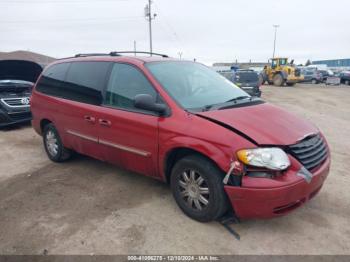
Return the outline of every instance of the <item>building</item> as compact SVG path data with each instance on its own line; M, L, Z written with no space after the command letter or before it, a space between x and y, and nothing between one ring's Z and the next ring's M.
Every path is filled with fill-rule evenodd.
M235 62L229 63L224 63L218 62L213 64L213 67L229 67L227 68L236 67L241 69L256 68L262 68L266 65L268 65L268 63L262 62L253 62L239 63Z
M319 64L326 65L331 68L335 68L339 67L344 68L350 68L350 58L346 59L341 59L325 60L313 61L312 64L317 65Z

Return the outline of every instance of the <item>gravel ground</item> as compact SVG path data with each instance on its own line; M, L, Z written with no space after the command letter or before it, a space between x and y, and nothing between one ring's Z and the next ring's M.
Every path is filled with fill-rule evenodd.
M294 212L284 217L268 220L249 220L233 226L241 236L241 241L236 240L224 227L215 222L203 224L194 221L182 214L172 197L169 187L157 181L128 172L87 157L79 156L64 164L55 164L48 160L43 149L41 139L29 126L16 127L0 130L0 254L7 254L199 254L350 254L350 192L349 188L350 176L350 138L350 87L328 87L320 85L299 85L295 87L263 87L263 99L285 108L315 123L324 133L330 144L332 152L332 165L329 177L320 193L310 202Z

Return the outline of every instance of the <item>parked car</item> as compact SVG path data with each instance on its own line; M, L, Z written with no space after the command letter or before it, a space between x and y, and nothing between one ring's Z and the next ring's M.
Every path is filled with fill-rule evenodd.
M204 222L217 219L231 211L239 218L266 218L284 215L300 206L315 196L320 190L328 174L330 165L330 153L325 137L315 126L285 110L250 96L232 83L202 64L163 57L143 57L125 56L120 53L113 52L105 55L79 55L74 58L59 60L47 67L37 82L32 97L33 128L43 137L43 142L48 158L55 162L62 162L71 157L73 151L115 164L132 171L169 183L175 200L183 212L193 219Z
M333 76L334 74L332 71L328 70L319 70L319 71L322 75L322 81L325 83L327 80L327 78Z
M344 71L340 73L339 76L341 80L341 83L346 85L350 85L350 71Z
M33 86L42 70L41 66L33 62L18 60L4 60L0 62L0 127L6 126L19 123L28 122L31 120L30 105L30 98Z
M261 92L260 87L261 80L259 80L259 75L257 72L247 69L249 70L239 70L232 75L232 82L239 87L249 94L249 95L259 97L261 96Z
M316 70L312 70L308 69L309 70L303 70L302 73L304 76L304 81L302 82L308 82L313 84L317 84L323 82L323 76L320 71Z

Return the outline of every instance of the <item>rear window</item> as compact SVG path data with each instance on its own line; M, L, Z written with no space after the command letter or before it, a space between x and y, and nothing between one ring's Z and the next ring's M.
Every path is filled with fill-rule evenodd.
M235 75L236 80L240 82L257 82L259 80L258 75L257 73L253 72L237 72Z
M37 88L38 91L46 94L70 100L89 104L98 105L102 104L102 90L106 83L106 79L111 62L73 62L71 63L65 63L54 65L49 68L44 73L42 78L39 82Z

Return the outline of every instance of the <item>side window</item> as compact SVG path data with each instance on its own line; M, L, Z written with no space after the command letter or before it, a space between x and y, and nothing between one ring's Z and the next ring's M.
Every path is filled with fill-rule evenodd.
M141 111L134 107L133 100L137 94L148 94L157 99L157 93L153 87L143 74L137 69L133 66L125 64L120 64L116 63L113 67L107 88L104 104L105 105L126 109Z
M109 67L111 63L109 62L72 62L72 63L67 74L66 81L64 85L61 90L63 98L69 99L74 101L86 103L96 105L100 105L102 102L102 90L104 87Z
M49 95L56 96L60 96L61 87L63 86L66 74L68 70L70 63L59 63L61 64L56 64L51 66L43 72L42 76L39 81L36 87L36 90L42 93Z

